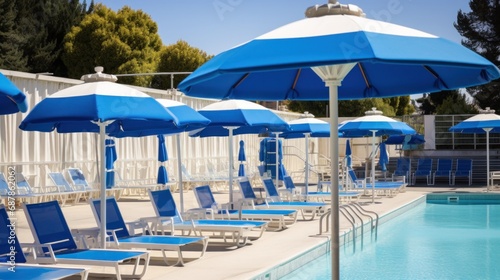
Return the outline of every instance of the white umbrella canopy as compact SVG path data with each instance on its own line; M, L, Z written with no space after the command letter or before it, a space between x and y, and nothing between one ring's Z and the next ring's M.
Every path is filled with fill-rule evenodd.
M196 137L224 137L228 136L229 162L229 201L233 203L233 166L234 162L233 153L233 135L248 134L259 134L271 132L284 131L289 130L289 125L279 116L270 110L256 103L243 100L224 100L206 106L197 111L211 122L204 128L192 131L189 136Z
M489 192L490 186L490 166L489 143L489 133L500 133L500 115L495 114L495 110L493 110L488 107L484 110L479 110L480 114L474 116L467 119L456 125L451 127L449 130L455 132L473 134L486 134L486 145L487 167L487 189Z
M334 0L330 0L328 4L312 6L305 11L308 18L285 25L247 42L219 54L196 70L179 84L179 89L187 95L205 98L225 98L255 100L329 100L331 132L332 194L332 278L339 279L339 257L338 170L338 142L337 134L338 116L338 99L354 99L397 96L462 88L487 83L500 77L500 70L489 61L463 46L421 31L385 22L367 19L361 9L354 5L343 5Z

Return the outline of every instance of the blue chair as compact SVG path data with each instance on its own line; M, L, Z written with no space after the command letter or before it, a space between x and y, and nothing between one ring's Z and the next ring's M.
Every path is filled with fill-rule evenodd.
M7 180L4 174L0 172L0 197L9 200L15 199L19 199L22 201L31 202L29 201L38 202L46 195L40 193L36 193L32 191L31 186L30 188L28 184L26 187L27 181L22 182L18 182L18 176L14 174L13 180Z
M208 232L219 233L219 235L211 235L210 238L222 238L225 243L230 239L234 245L240 247L246 245L249 237L257 239L260 238L267 227L267 222L263 221L233 220L190 219L185 221L183 217L178 212L175 201L169 189L163 190L149 191L150 200L156 213L156 217L145 217L140 219L149 223L152 231L155 232L159 231L163 233L168 231L172 236L178 231L193 233L201 236L203 232ZM255 236L250 234L256 231L260 232Z
M72 187L61 172L49 172L48 175L51 180L56 187L57 188L62 205L65 205L67 201L72 201L74 205L79 202L81 198L88 194L88 192L82 189L77 190Z
M399 159L398 157L396 168L393 173L392 175L392 179L394 182L395 178L395 177L399 177L404 176L405 180L404 178L405 183L408 183L410 180L410 162L408 158L406 158L400 157Z
M190 244L198 243L202 244L201 257L204 255L208 244L208 238L204 237L194 237L154 235L143 235L135 236L131 235L122 216L117 203L114 197L110 197L106 199L106 230L109 232L108 235L109 244L117 248L129 249L134 248L141 248L149 250L161 250L165 263L169 265L165 251L176 251L178 255L177 261L174 265L184 266L184 263L181 248ZM100 224L100 210L101 203L100 199L93 199L90 204L97 223Z
M266 200L262 203L257 203L258 200L249 180L245 177L240 177L238 182L244 201L248 203L251 207L256 208L279 209L292 209L300 211L303 219L306 220L305 212L310 213L308 220L314 219L316 214L319 212L325 211L330 205L329 203L321 202L287 201L282 201L278 191L274 184L272 178L262 178L267 195Z
M291 177L289 176L284 176L284 182L285 188L292 194L299 195L307 201L310 197L323 201L327 199L331 198L331 192L309 192L306 194L301 194L297 189ZM342 189L342 185L339 183L339 191L338 193L339 197L339 201L345 201L350 202L354 199L358 200L362 193L357 191L347 191ZM270 187L270 182L263 182L268 184ZM324 181L323 184L327 184ZM332 182L328 182L329 184Z
M452 169L452 159L438 159L436 171L434 173L432 184L434 186L436 177L439 177L448 178L448 182L450 186L451 185Z
M371 195L375 195L377 192L387 196L393 197L400 192L404 191L407 184L403 181L377 181L368 183L367 178L359 179L353 169L348 169L347 177L353 187L352 191L353 190L363 190L364 195L369 195L371 190L372 192L376 192Z
M452 185L455 185L455 182L457 177L466 178L468 179L468 185L470 186L472 182L472 159L457 159L457 163L456 170L453 172L452 177Z
M65 219L60 206L57 201L50 201L36 204L22 204L26 217L35 241L34 246L40 249L34 250L34 259L39 263L66 264L108 267L115 268L115 274L118 279L122 279L122 277L139 279L144 276L149 265L149 261L150 257L148 252L127 250L93 249L78 248L74 238ZM129 275L123 275L120 270L120 264L127 262L134 263L133 274ZM139 271L140 263L141 259L144 262L142 272Z
M84 268L75 268L34 265L26 264L26 258L16 234L15 233L15 224L13 227L7 213L5 206L0 205L0 279L6 280L9 279L15 280L22 279L35 279L39 280L52 279L60 279L76 275L80 275L82 279L87 279L88 275L88 269Z
M427 185L431 185L432 169L433 159L429 158L420 158L419 160L418 158L417 168L412 175L412 185L415 185L417 179L421 177L425 177Z
M224 209L220 209L219 204L216 202L209 185L195 187L193 190L199 206L200 208L205 210L212 218L233 219L238 219L265 220L271 223L278 223L277 230L283 229L290 225L295 223L297 219L297 210L277 209L228 209L228 206ZM215 205L217 208L213 209Z

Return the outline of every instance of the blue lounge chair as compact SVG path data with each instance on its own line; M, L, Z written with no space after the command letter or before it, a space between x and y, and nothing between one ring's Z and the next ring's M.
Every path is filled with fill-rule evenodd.
M297 210L275 209L229 209L229 206L225 209L219 209L218 205L214 197L209 185L195 187L193 190L199 206L200 208L205 210L212 218L233 219L237 219L264 220L269 221L270 224L277 223L277 230L283 229L290 225L295 223L297 219Z
M99 195L99 191L91 186L90 185L85 178L82 171L78 168L68 168L67 170L69 177L70 181L74 188L88 192L87 193L90 198L97 198ZM113 195L116 199L120 199L121 193L122 195L123 189L121 188L116 188L114 187L110 189L106 189L106 194Z
M308 192L308 194L301 194L297 189L291 177L286 175L284 178L284 184L286 188L291 195L296 194L300 195L303 199L308 200L308 198L314 198L322 201L327 200L331 198L331 192ZM343 201L350 202L354 199L357 200L363 193L356 191L352 191L342 190L342 187L339 183L339 191L338 193L339 197L339 201ZM263 181L265 186L269 188L270 184L267 180ZM274 184L271 180L271 182L274 187ZM332 182L328 182L329 185ZM326 182L323 183L326 184ZM269 194L269 189L268 192Z
M82 279L87 279L88 275L88 269L84 268L75 268L34 265L26 264L26 258L15 233L15 224L12 224L8 216L5 206L0 205L0 279L4 280L11 279L34 279L38 280L53 279L60 279L76 275L80 275Z
M292 209L300 211L301 215L304 220L311 220L315 218L317 212L325 211L329 204L322 202L287 201L282 201L276 188L271 178L262 178L266 191L268 195L263 203L257 203L257 198L248 178L244 177L240 177L238 180L239 187L244 200L244 202L248 203L250 206L259 208L282 209ZM306 218L306 212L310 214L310 218ZM273 187L269 188L271 190L269 193L268 187L272 184Z
M208 242L208 238L204 237L164 236L166 235L139 235L134 236L129 233L125 222L122 216L117 203L114 197L110 197L106 199L106 212L107 216L106 223L106 228L109 233L108 236L109 244L117 248L129 249L134 248L141 248L149 250L161 250L165 263L169 265L165 251L176 251L178 255L177 261L174 265L184 266L184 262L181 249L185 246L192 244L198 243L202 245L201 256L202 257L206 250ZM100 224L100 207L101 203L100 199L93 199L90 204L97 224Z
M394 171L392 175L392 180L395 181L397 177L401 177L404 176L404 182L406 183L410 182L410 162L408 158L400 157L397 161L396 169Z
M433 176L432 185L436 184L435 183L436 177L448 178L448 184L451 185L452 169L452 159L438 159L436 171L435 171Z
M457 163L456 170L453 172L452 177L452 185L455 185L455 182L457 177L462 178L467 178L468 180L468 185L470 186L472 182L472 159L457 159Z
M407 184L403 181L376 181L373 183L368 183L367 178L359 179L353 169L348 169L347 177L353 187L352 190L363 190L365 195L370 195L370 192L375 192L371 195L375 195L379 193L390 197L394 196L400 192L404 191Z
M412 175L412 185L415 185L416 181L419 177L425 177L426 179L427 185L431 184L432 171L432 167L433 159L429 158L420 158L419 160L418 158L417 168Z
M35 245L38 249L33 251L33 257L38 263L61 264L66 264L108 267L115 268L115 274L117 279L128 278L140 278L144 276L149 265L149 261L150 257L148 252L127 250L92 249L78 248L73 236L64 217L60 206L57 201L50 201L36 204L23 204L23 209L35 241ZM125 275L121 273L121 264L130 261L134 262L133 273ZM140 260L144 260L142 272L139 272Z
M201 236L206 232L215 233L219 235L210 235L210 238L220 238L227 242L230 238L233 244L239 247L246 245L250 237L257 239L261 237L267 226L267 222L263 221L233 220L221 220L199 219L184 220L182 216L178 212L175 201L169 189L148 192L157 217L146 217L141 219L151 224L150 228L154 232L169 232L173 236L177 231L188 232ZM250 233L255 230L258 231L257 235L250 236Z
M74 205L79 202L81 198L87 195L87 191L81 189L77 190L72 187L61 172L49 172L48 175L51 180L58 190L62 205L65 205L67 201L72 201Z
M27 202L31 201L36 202L40 201L44 196L44 194L34 193L31 189L26 188L22 183L21 186L17 185L17 176L13 175L13 180L7 180L4 174L0 172L0 197L7 200L6 204L8 204L9 200L13 200L18 199L22 201L27 201Z

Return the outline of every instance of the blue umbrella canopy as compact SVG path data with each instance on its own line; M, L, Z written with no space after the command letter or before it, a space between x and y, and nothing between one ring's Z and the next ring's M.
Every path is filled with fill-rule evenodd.
M306 11L307 18L283 26L219 54L203 65L181 82L178 87L187 95L208 98L225 98L255 100L329 100L329 107L331 123L331 136L332 204L332 276L339 279L339 243L338 206L333 202L338 200L338 141L337 137L338 111L338 99L354 99L397 96L454 89L487 83L500 77L500 70L489 61L465 47L425 32L385 22L368 19L360 8L354 5L343 5L334 0L330 0L328 4L311 6Z
M348 168L352 168L352 151L349 138L348 140L347 138L346 143L346 148L345 153L346 165Z
M353 120L346 121L339 127L339 131L342 135L342 137L354 138L358 137L373 136L373 132L375 132L375 136L390 135L399 135L414 134L417 132L407 124L382 115L382 112L372 108L372 110L365 112L365 116L357 118Z
M288 139L299 138L305 138L304 134L308 134L311 137L330 137L330 123L317 119L313 117L308 117L306 118L301 118L288 122L290 129L280 134L280 138Z
M26 112L28 106L25 94L19 89L6 77L0 73L0 115L4 115L9 114L20 112Z
M161 135L157 135L158 141L158 160L161 164L158 171L157 179L157 183L165 185L164 184L168 183L168 174L166 168L164 164L168 159L168 156L165 143L165 139L164 135L160 134Z
M20 124L19 128L26 131L33 131L50 132L55 130L60 133L81 132L99 132L101 140L100 148L101 156L100 162L101 208L102 218L100 227L101 231L100 236L106 236L106 214L105 202L106 196L105 139L106 135L118 131L134 131L155 129L159 127L175 127L175 120L160 103L148 95L130 87L106 81L99 81L86 83L70 87L57 92L45 98L33 108ZM100 243L102 249L106 247L105 238L101 238Z
M381 168L382 171L387 171L387 169L386 165L387 165L389 161L389 157L386 145L387 144L383 142L379 144L379 164Z
M115 142L113 139L106 139L105 142L106 150L105 148L106 153L105 157L106 161L106 188L112 188L115 184L114 163L117 159L117 156Z
M463 121L454 126L450 127L449 131L462 133L475 134L486 134L487 173L487 190L489 190L490 180L490 168L489 145L489 133L500 133L500 115L495 114L495 110L491 110L488 106L485 110L480 110L480 114L478 114Z
M242 140L240 140L239 144L238 161L240 161L239 169L238 171L238 175L239 177L246 176L245 171L244 163L242 162L246 161L246 156L245 152L244 141Z

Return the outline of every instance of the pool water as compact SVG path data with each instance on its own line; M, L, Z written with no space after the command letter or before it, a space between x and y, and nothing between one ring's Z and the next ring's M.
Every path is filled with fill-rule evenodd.
M430 279L434 280L445 279L500 279L500 205L456 205L424 203L383 224L379 227L377 239L369 235L357 238L357 243L340 247L340 279L399 279ZM330 255L326 254L281 279L285 280L298 279L331 279L331 267Z

